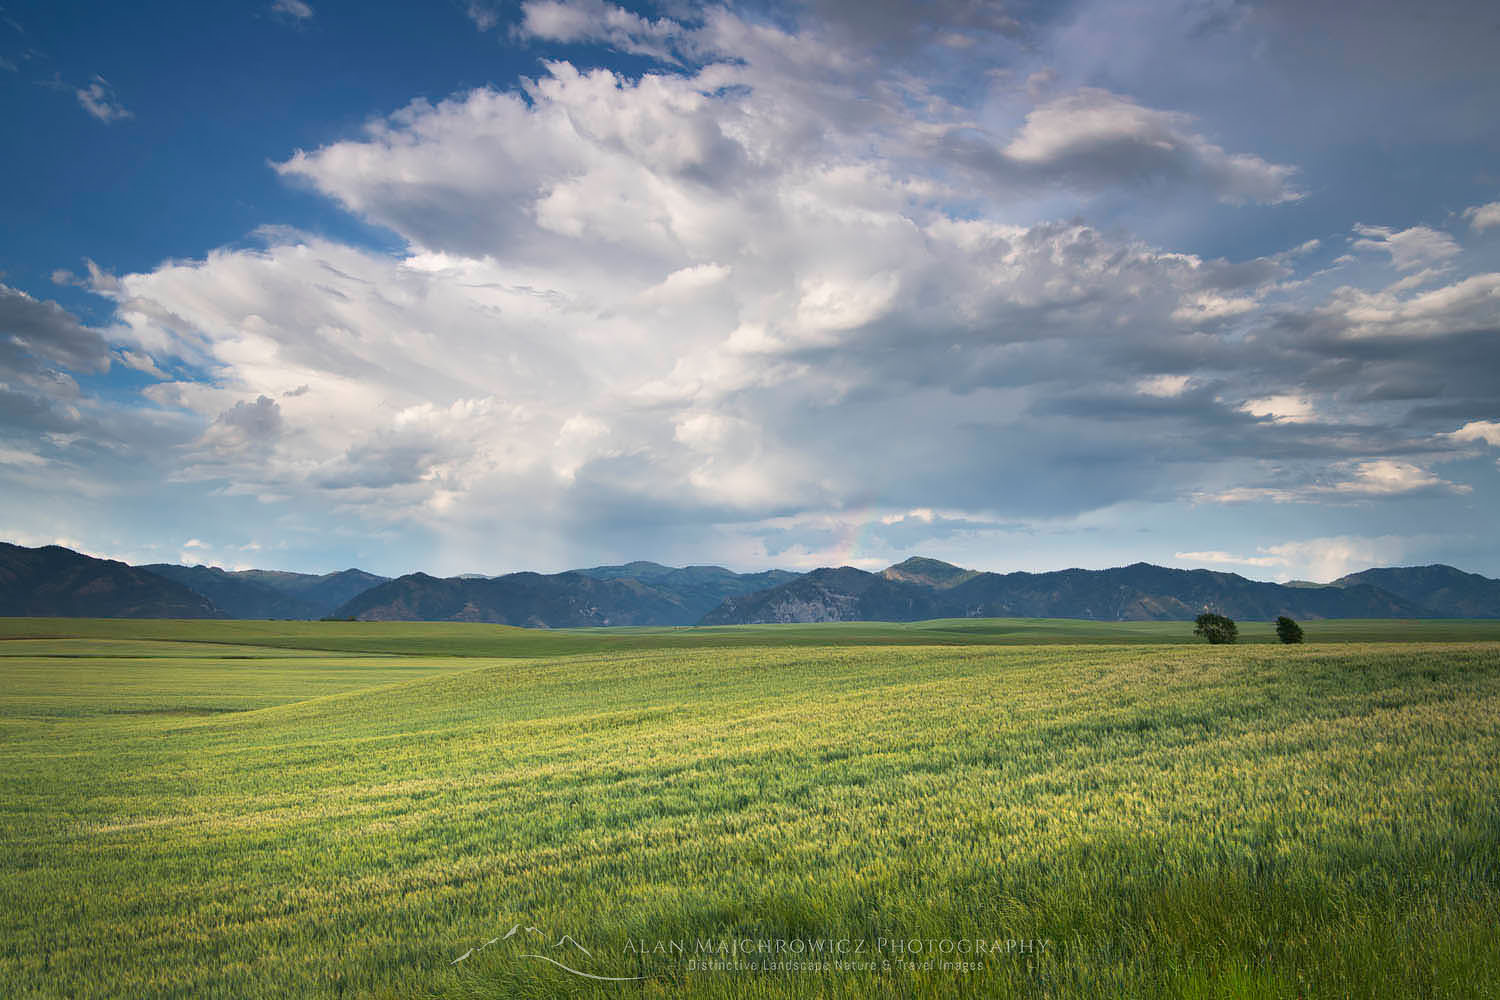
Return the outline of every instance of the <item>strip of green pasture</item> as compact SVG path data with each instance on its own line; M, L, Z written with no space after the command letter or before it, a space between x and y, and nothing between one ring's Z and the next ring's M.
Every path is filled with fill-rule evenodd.
M1099 622L1065 619L951 619L912 623L856 622L718 627L562 629L535 629L468 623L221 621L110 619L0 619L0 656L5 655L10 640L26 640L33 651L49 639L135 640L171 644L207 643L314 651L429 656L528 657L655 649L726 649L771 646L949 645L1124 644L1200 643L1189 622ZM1309 643L1500 641L1500 620L1332 620L1304 623ZM1277 642L1271 622L1240 622L1241 642L1249 644Z

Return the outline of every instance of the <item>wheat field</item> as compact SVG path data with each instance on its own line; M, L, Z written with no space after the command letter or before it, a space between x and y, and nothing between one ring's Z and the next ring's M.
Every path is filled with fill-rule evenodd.
M0 979L13 997L1498 997L1500 988L1500 647L1490 626L1428 624L1399 644L1392 626L1336 623L1338 642L1220 647L1175 643L1189 625L1076 635L1014 622L909 626L544 633L491 627L301 623L12 622L0 623Z

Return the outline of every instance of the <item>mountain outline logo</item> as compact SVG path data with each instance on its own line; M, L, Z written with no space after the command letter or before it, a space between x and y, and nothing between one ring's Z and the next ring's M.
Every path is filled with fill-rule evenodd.
M593 952L570 933L563 933L550 945L544 944L550 936L540 928L530 924L523 929L520 923L516 923L503 935L498 936L470 949L451 962L449 966L456 966L491 947L521 935L523 940L527 938L540 938L547 950L557 953L562 952L567 961L536 951L521 952L517 957L545 962L575 976L601 982L622 982L644 980L646 976L610 976L593 973L574 966L584 964L574 956L579 953L586 958L593 960Z

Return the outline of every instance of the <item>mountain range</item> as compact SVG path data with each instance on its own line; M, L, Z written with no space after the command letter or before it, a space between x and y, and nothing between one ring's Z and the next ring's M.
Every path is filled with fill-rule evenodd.
M1326 584L1260 582L1231 573L1166 568L1144 563L1110 569L995 574L917 556L874 573L846 566L795 573L779 570L742 574L717 566L670 567L647 561L545 574L526 572L439 578L418 572L391 579L353 568L323 575L163 564L134 567L52 546L33 549L0 542L0 616L259 618L468 621L540 627L652 625L664 626L870 620L909 621L950 617L1078 618L1100 620L1186 620L1206 610L1241 619L1500 617L1500 581L1441 565L1369 569Z
M1469 573L1444 565L1430 565L1421 567L1379 568L1348 575L1335 581L1332 586L1343 587L1371 585L1435 610L1443 617L1500 618L1500 581Z
M918 557L874 574L849 567L816 570L778 587L727 601L704 618L702 624L875 620L905 621L966 617L1071 618L1102 620L1185 620L1207 610L1248 620L1268 620L1283 614L1295 618L1388 618L1451 617L1455 614L1362 582L1350 581L1338 586L1294 587L1250 580L1232 573L1171 569L1143 563L1112 569L1000 574L970 571Z
M388 579L355 568L321 575L262 570L231 571L202 565L146 564L140 569L180 584L208 598L224 617L235 619L313 619L329 616L351 599Z
M797 579L797 574L777 570L741 575L717 566L668 567L648 562L636 562L620 566L607 566L548 575L523 572L488 578L464 577L442 579L419 573L404 576L370 589L341 607L336 616L383 620L449 620L550 627L648 625L694 625L729 598L780 586Z

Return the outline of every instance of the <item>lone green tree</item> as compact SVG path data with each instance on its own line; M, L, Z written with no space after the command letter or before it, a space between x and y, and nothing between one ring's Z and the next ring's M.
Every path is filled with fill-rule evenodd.
M1304 635L1303 630L1297 622L1286 616L1280 616L1276 621L1275 629L1279 640L1284 644L1297 644L1304 642Z
M1229 644L1237 641L1237 628L1233 619L1214 613L1203 613L1196 618L1194 634L1206 638L1210 644Z

